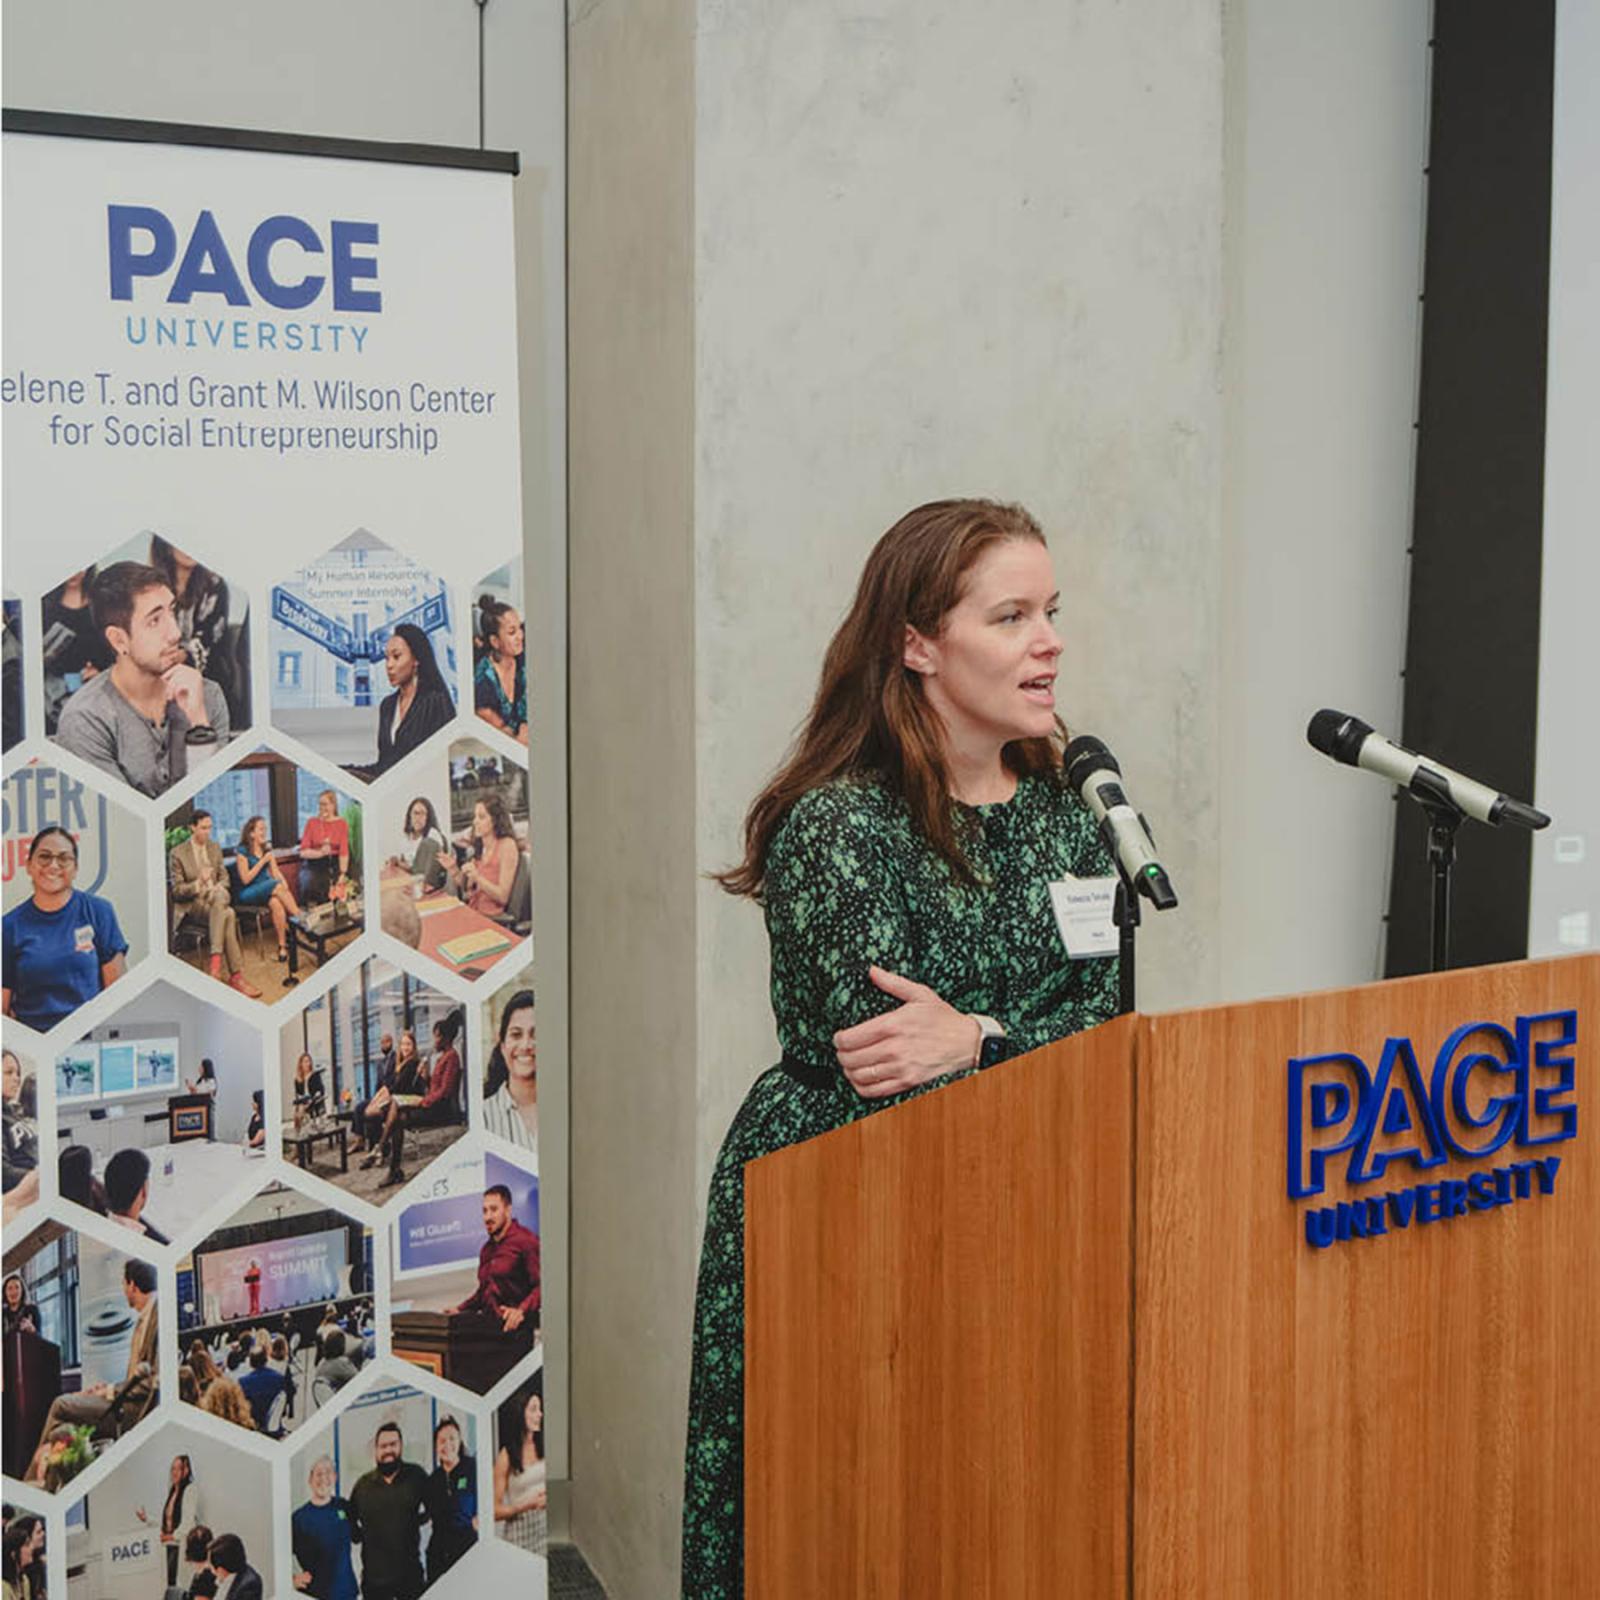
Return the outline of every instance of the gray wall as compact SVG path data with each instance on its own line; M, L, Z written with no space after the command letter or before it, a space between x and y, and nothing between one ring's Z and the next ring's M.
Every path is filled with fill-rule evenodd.
M574 832L574 953L577 1056L574 1531L620 1600L671 1593L693 1241L715 1147L752 1076L774 1056L759 914L704 881L738 853L740 815L806 710L820 657L872 541L909 504L946 493L996 493L1028 502L1049 530L1067 605L1062 709L1115 745L1173 867L1185 906L1141 935L1141 1002L1151 1009L1375 976L1389 820L1385 791L1318 762L1302 743L1310 711L1341 699L1378 721L1397 708L1421 232L1427 4L1362 2L1331 17L1305 1L1141 6L776 5L665 0L629 8L579 7L572 29L574 728L573 783L593 818ZM617 635L613 607L643 585L654 600Z

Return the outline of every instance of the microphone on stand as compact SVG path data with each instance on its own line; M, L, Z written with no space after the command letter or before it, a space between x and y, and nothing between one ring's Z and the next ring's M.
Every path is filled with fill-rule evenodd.
M1551 817L1532 806L1494 790L1435 761L1391 742L1357 717L1326 708L1311 717L1306 737L1313 748L1337 761L1375 773L1426 802L1451 806L1467 816L1494 826L1509 824L1535 831L1548 826Z
M1125 879L1160 911L1176 907L1178 899L1166 871L1161 864L1143 818L1128 801L1122 785L1120 767L1102 740L1083 734L1069 743L1063 756L1065 779L1090 808Z

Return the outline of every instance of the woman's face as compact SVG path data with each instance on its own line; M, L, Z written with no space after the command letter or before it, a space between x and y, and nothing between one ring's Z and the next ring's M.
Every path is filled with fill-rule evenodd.
M313 1501L320 1506L332 1498L336 1480L332 1462L324 1458L314 1464L309 1474L309 1487Z
M318 796L318 815L325 820L333 820L336 815L336 796L331 792L325 791Z
M536 1074L535 1015L532 1007L522 1006L507 1016L501 1039L502 1056L511 1075L520 1079L533 1079Z
M420 836L427 827L428 812L426 802L417 799L411 805L408 825L411 833L415 836Z
M309 1077L313 1068L313 1059L308 1053L304 1053L300 1056L297 1066L297 1075L303 1078Z
M492 823L488 809L479 801L474 808L472 829L477 837L487 839L492 835Z
M1062 643L1054 625L1059 599L1048 549L1031 539L1014 539L991 546L969 571L963 595L943 619L938 635L929 638L908 627L904 658L906 667L921 674L929 705L939 714L951 742L968 749L1025 738L1049 737L1055 730L1055 680Z
M447 1470L452 1469L460 1459L461 1451L461 1439L458 1430L451 1425L440 1429L435 1441L437 1463Z
M21 1305L23 1297L22 1287L19 1279L11 1278L5 1281L4 1292L5 1305L10 1309L15 1310Z
M542 1397L537 1393L531 1393L528 1398L525 1408L524 1424L529 1433L536 1433L542 1428Z
M399 1041L399 1056L401 1060L408 1060L416 1055L417 1049L414 1035L408 1031L401 1033Z
M185 1474L184 1462L182 1457L175 1457L172 1462L169 1473L169 1477L172 1484L177 1484L184 1478Z
M513 657L521 654L524 640L524 630L519 614L513 609L508 609L499 619L494 640L495 646L500 654Z
M22 1075L19 1059L8 1051L3 1057L3 1087L3 1098L8 1101L14 1101L19 1098L22 1086Z
M247 846L252 853L258 853L265 846L265 824L264 819L258 819L250 828Z
M398 633L390 636L385 646L385 665L388 679L392 687L401 688L411 681L416 671L416 659L406 642Z
M37 894L56 895L71 890L77 869L77 856L71 840L67 835L53 832L47 835L29 855L26 868Z

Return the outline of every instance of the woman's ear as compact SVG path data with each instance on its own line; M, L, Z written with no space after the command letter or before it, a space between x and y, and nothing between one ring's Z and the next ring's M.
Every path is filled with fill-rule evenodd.
M903 664L907 669L925 676L933 676L936 672L936 652L932 643L914 627L908 623L905 628L903 652Z

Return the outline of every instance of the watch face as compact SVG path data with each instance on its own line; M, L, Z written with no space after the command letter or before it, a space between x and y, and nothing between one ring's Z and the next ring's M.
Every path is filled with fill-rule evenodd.
M1003 1035L995 1034L984 1038L980 1055L980 1065L986 1067L994 1065L1004 1057L1005 1039Z

